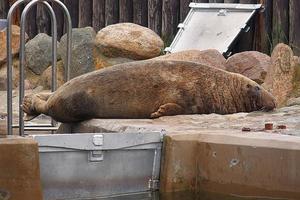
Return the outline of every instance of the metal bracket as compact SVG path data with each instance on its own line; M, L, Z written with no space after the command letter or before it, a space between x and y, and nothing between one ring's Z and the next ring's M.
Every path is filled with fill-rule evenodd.
M179 23L178 26L178 28L183 29L185 28L185 24L183 23Z
M225 9L220 9L217 15L220 16L226 16L227 14L227 10Z
M95 151L91 151L89 152L89 156L88 158L89 162L99 162L103 161L104 157L103 152L102 150L93 150Z
M159 190L159 180L154 179L150 179L149 178L148 187L151 191L158 190Z
M101 150L94 150L89 152L88 160L91 162L98 162L103 161L103 151ZM95 146L103 146L104 141L103 137L104 138L102 134L98 135L94 135L92 141Z
M103 135L94 135L93 138L93 144L96 146L102 146L104 141L103 140Z
M250 32L248 31L252 28L251 27L247 25L243 30L245 33Z

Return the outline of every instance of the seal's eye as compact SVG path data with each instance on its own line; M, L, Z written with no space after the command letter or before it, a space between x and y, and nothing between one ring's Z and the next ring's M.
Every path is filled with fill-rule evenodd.
M255 88L257 91L261 90L260 87L256 86Z
M252 86L249 84L247 84L247 88L250 88Z

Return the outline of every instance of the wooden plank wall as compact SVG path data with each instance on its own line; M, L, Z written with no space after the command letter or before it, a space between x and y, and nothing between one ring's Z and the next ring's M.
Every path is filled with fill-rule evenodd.
M267 53L279 42L283 42L292 46L297 55L300 55L300 11L300 0L60 0L65 3L70 12L73 28L78 27L93 26L96 31L108 25L120 22L133 22L150 28L160 35L168 46L177 32L177 24L183 21L189 10L188 6L191 1L203 3L262 3L265 7L264 12L260 13L250 24L256 25L247 33L244 33L237 43L237 47L235 51L254 50L258 50ZM50 33L50 21L47 13L43 7L39 6L33 8L28 16L27 26L26 28L30 37L34 37L37 33L42 32ZM62 35L65 30L65 26L63 18L63 14L57 6L53 4L58 23L58 34ZM15 0L0 0L0 18L5 18L9 7ZM16 24L19 19L19 13L15 18Z

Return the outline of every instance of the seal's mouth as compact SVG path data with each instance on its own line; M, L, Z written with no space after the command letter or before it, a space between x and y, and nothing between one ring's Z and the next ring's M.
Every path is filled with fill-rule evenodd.
M263 105L260 110L262 111L266 111L267 112L272 111L276 108L276 104L275 100L272 100L272 101L267 104L268 105Z
M275 108L276 107L265 106L261 108L260 111L262 111L269 112L274 110Z

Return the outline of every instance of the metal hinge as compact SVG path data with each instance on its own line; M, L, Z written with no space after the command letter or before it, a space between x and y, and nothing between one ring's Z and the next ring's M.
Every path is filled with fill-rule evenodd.
M89 159L87 159L91 162L98 162L103 161L103 152L100 150L93 150L95 151L90 151L89 154Z
M93 150L89 152L88 157L89 162L98 162L103 161L103 151L101 150ZM98 146L103 146L104 140L104 138L102 134L96 134L98 135L94 135L92 141L95 146L100 147Z
M159 180L155 179L150 179L148 183L148 188L153 191L156 190L160 189L159 188Z

